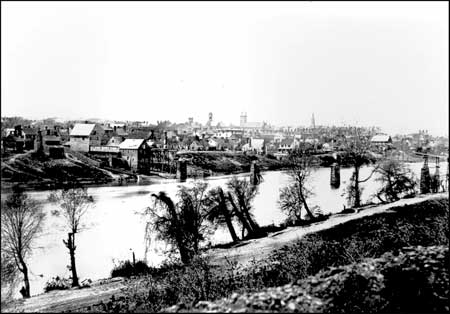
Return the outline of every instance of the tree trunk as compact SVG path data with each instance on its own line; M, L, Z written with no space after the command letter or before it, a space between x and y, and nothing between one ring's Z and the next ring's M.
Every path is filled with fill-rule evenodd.
M308 206L305 198L301 190L300 192L300 196L304 207L311 219L314 219L315 217L311 211Z
M259 227L257 223L253 221L250 215L244 200L244 195L240 195L242 196L238 197L239 204L241 208L242 212L245 216L248 222L253 230L256 231L260 228Z
M23 274L24 278L24 282L23 293L21 289L21 291L23 298L29 298L30 296L30 287L28 274L28 270L26 265L24 261L22 259L20 260L21 266L22 268L20 269Z
M79 283L76 269L75 256L75 248L76 250L75 243L75 233L68 233L68 246L70 257L71 266L72 278L72 287L78 287Z
M173 202L169 197L162 193L161 193L156 197L160 200L165 204L166 204L168 209L171 214L173 221L171 222L175 225L176 233L176 240L180 255L181 260L183 264L189 264L190 260L191 260L190 255L182 240L183 238L181 233L180 226L177 213L176 214L175 206Z
M354 207L356 208L361 206L361 199L359 185L359 167L355 167L355 173L354 171L355 176L355 180L354 184L355 190L355 194Z
M232 226L231 216L228 210L226 203L226 199L222 189L219 190L220 200L220 207L222 211L228 228L233 241L234 242L238 242L239 240L234 229L233 224Z
M232 196L230 192L228 192L228 198L233 208L236 213L237 218L238 217L242 224L245 229L247 229L247 230L250 235L254 231L246 219L243 214L238 208L234 202Z

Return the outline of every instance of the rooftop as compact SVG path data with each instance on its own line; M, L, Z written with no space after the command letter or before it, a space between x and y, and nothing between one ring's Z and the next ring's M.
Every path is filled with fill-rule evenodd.
M376 135L372 137L371 141L374 142L388 142L390 140L390 136L389 135L379 134L380 135Z
M74 128L71 130L70 135L73 136L89 136L94 128L95 126L95 124L75 124Z
M126 139L126 140L119 144L119 148L122 149L137 149L146 141L143 139Z

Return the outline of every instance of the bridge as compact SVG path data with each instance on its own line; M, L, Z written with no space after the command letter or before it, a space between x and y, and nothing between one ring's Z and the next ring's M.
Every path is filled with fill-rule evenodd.
M414 155L418 156L423 157L424 162L421 170L420 185L420 193L422 194L431 193L429 192L437 193L441 188L443 191L448 190L449 178L450 165L449 164L450 160L448 154L442 155L436 155L427 153L415 152ZM331 165L330 183L331 187L335 188L339 188L340 184L340 166L337 161L337 156L340 154L336 153L332 155L336 161L336 162ZM444 182L440 180L440 162L447 160L447 174L445 180L445 187ZM433 176L430 174L430 170L428 162L430 158L435 160L435 172ZM391 160L400 160L391 156L385 156L386 159Z

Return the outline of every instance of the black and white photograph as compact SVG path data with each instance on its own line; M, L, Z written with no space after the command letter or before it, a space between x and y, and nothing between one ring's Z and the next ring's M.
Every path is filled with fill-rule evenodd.
M450 313L449 282L449 1L1 1L1 313L287 313Z

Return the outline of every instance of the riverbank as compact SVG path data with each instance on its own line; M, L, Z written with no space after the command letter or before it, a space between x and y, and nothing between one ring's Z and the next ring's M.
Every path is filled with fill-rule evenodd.
M66 154L66 158L54 159L47 156L40 156L33 152L21 154L15 155L1 162L1 184L2 192L8 192L13 186L18 184L27 190L44 190L58 188L68 181L75 181L83 185L90 185L94 184L99 185L106 184L115 180L115 175L106 170L77 159Z
M251 240L243 242L241 246L228 249L215 249L208 252L211 262L210 268L214 273L223 275L230 274L230 269L226 259L241 266L231 272L234 276L233 283L222 277L223 286L214 288L215 294L208 295L208 300L225 296L219 296L217 291L228 291L234 287L238 290L246 288L238 285L240 273L249 274L242 269L252 269L259 274L257 278L250 277L244 282L253 283L258 282L262 285L269 285L263 278L280 278L284 280L290 280L285 276L275 276L274 270L286 275L288 269L283 269L295 261L302 262L300 258L285 259L294 255L288 250L282 248L286 245L291 244L295 245L295 241L329 230L329 237L333 237L338 242L344 238L353 235L363 243L368 239L380 239L384 235L376 233L376 229L388 234L389 226L395 221L403 221L393 230L402 230L403 226L409 226L406 231L411 231L409 240L422 241L429 241L421 245L431 245L437 239L435 234L431 233L420 238L417 233L426 226L430 226L432 230L438 230L435 218L448 222L448 196L445 192L440 194L423 195L410 199L405 199L390 204L360 208L357 213L333 215L327 221L316 223L308 227L290 227L280 232L274 233L265 238ZM23 311L27 312L44 311L92 311L96 312L108 310L108 306L119 306L119 310L142 311L155 311L148 302L152 302L157 306L169 306L180 301L169 304L170 300L155 286L149 286L149 280L169 284L168 278L172 278L172 284L187 283L189 278L191 287L186 287L181 294L186 296L183 302L192 297L199 287L189 276L189 270L172 272L173 277L155 278L142 278L100 285L96 289L90 288L78 290L53 291L49 293L35 296L27 300L18 300L6 307L1 311ZM317 251L315 255L325 263L333 260L322 255L324 246L321 251ZM438 200L447 200L443 206L441 203L433 205L438 209L431 210L429 205L424 206L420 205L429 202L443 202ZM142 299L144 295L149 297L149 292L156 293L154 301ZM265 261L271 261L272 269L258 263ZM171 286L175 297L182 287ZM364 239L361 231L372 231ZM309 243L315 244L319 242L315 239L309 239ZM280 250L284 250L288 255L281 255ZM296 245L301 251L305 251L303 247ZM322 240L321 245L326 245L327 241ZM406 240L405 235L398 240ZM380 224L387 228L379 229ZM353 223L353 227L349 227L348 223ZM399 234L390 234L395 238ZM113 294L115 301L110 301ZM260 264L260 268L252 267ZM370 224L371 220L378 223ZM416 213L411 217L410 212ZM443 210L444 214L437 214ZM336 225L341 228L335 230ZM443 217L446 211L447 218ZM397 245L403 244L399 241ZM418 226L415 230L414 225ZM176 276L185 276L181 278Z
M10 192L13 186L18 184L27 191L35 191L52 190L61 188L69 181L75 181L84 186L89 187L139 185L157 184L168 180L176 180L175 174L153 172L149 175L138 174L120 169L100 166L95 161L87 162L88 158L81 157L79 153L67 153L64 159L54 159L44 156L39 156L32 152L22 154L14 155L2 161L1 166L2 175L1 182L1 189L4 194ZM283 171L289 169L289 162L285 160L279 160L271 155L262 155L248 154L241 152L217 151L201 151L197 152L181 152L176 155L189 161L187 167L188 179L207 179L249 173L252 161L256 160L261 172L274 171ZM314 157L316 167L329 167L334 159L330 154L321 154ZM343 169L348 163L345 157L341 159ZM367 161L367 163L373 162L376 158Z

